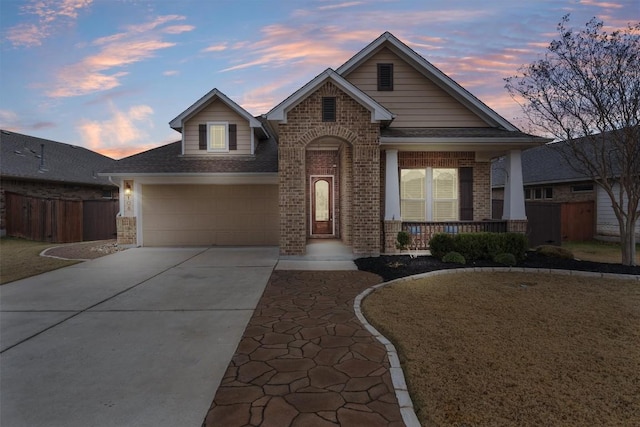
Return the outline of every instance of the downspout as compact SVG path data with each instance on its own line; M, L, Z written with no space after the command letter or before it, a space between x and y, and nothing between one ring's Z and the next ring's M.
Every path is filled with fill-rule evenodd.
M112 180L112 176L108 176L108 178L109 182L119 188L119 197L118 204L119 210L116 216L117 217L121 217L122 215L120 199L120 195L121 189L119 185Z

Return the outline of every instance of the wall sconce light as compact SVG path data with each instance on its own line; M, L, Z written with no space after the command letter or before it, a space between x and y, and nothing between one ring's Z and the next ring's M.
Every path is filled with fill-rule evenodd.
M126 195L130 195L132 191L131 186L129 182L128 181L125 185L125 193Z

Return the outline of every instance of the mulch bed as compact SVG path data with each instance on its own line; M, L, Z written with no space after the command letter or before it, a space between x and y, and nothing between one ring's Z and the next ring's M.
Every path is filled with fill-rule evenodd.
M446 269L485 267L504 267L500 264L486 260L471 262L465 265L452 263L445 263L432 256L421 256L413 258L407 255L395 255L356 259L355 263L360 270L374 273L382 277L386 281L417 274ZM551 257L531 251L526 254L525 260L519 263L515 267L554 269L571 270L634 275L640 275L640 266L627 266L620 264L601 263Z

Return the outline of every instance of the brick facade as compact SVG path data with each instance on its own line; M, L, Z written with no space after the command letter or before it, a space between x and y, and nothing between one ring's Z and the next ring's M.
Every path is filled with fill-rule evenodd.
M279 138L279 192L280 214L280 252L284 255L299 255L305 253L308 228L307 180L310 172L307 168L314 169L313 163L307 163L307 155L312 157L316 155L307 151L308 144L325 139L342 142L342 146L338 153L340 169L339 191L340 197L336 202L339 206L340 237L345 243L350 244L355 254L380 254L379 188L380 184L379 164L380 154L378 145L379 125L371 122L371 113L332 83L327 82L287 113L287 123L278 124ZM336 122L322 122L321 97L336 97Z
M93 200L106 198L104 193L109 193L111 198L118 198L118 191L117 187L102 186L101 185L95 186L70 183L62 183L47 181L35 181L7 178L3 178L0 182L0 233L4 234L4 230L6 230L6 217L5 192L10 192L27 196L51 199L78 200Z
M117 233L117 244L123 246L133 246L137 245L137 224L136 217L125 217L119 216L116 217Z

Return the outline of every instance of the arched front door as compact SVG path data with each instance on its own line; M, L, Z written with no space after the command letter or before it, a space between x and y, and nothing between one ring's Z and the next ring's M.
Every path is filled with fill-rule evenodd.
M311 218L312 224L311 231L313 235L334 235L333 214L333 177L314 177L311 181Z

